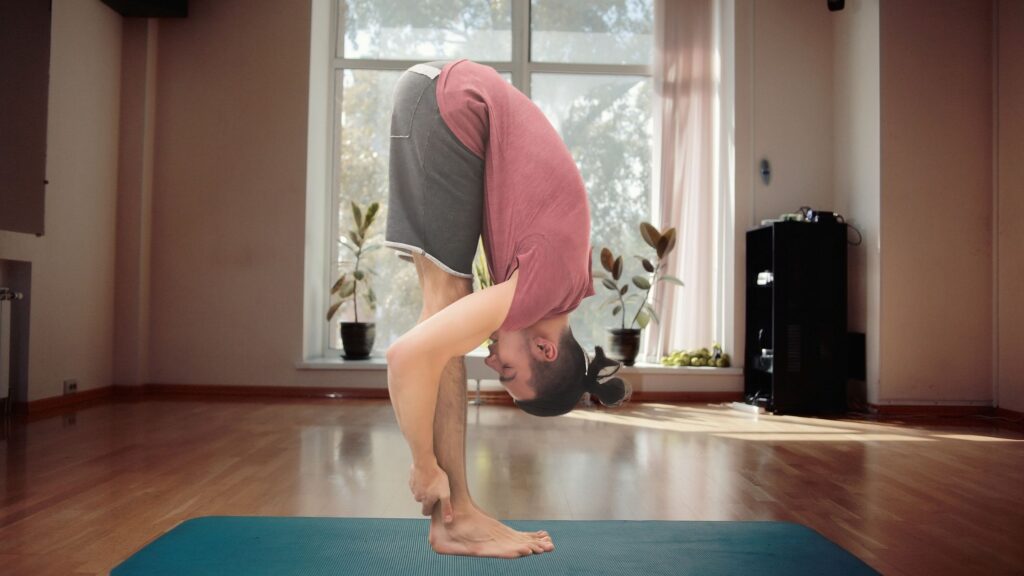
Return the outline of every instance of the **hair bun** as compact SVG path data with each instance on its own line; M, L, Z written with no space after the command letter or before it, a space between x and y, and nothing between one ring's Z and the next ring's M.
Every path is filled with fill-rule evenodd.
M588 366L584 386L586 391L597 397L602 405L612 407L621 405L630 394L631 389L628 383L617 377L611 377L621 366L621 362L609 359L605 355L603 349L596 345L594 358ZM615 367L607 377L600 377L600 372L607 367Z
M603 383L599 383L590 390L591 394L597 397L601 404L608 407L616 407L621 405L625 400L631 390L628 384L620 378L615 377L610 379Z

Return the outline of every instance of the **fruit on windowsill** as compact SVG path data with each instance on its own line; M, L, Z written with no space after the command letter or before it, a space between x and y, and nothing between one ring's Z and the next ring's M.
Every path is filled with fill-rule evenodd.
M722 368L731 366L731 360L728 354L723 353L720 345L714 344L711 350L704 348L693 350L677 350L668 355L662 357L660 363L665 366L713 367L720 367Z

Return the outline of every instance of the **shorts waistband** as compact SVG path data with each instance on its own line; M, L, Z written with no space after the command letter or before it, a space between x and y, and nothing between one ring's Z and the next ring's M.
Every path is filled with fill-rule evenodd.
M442 70L440 69L428 64L416 64L408 69L408 71L418 73L432 79L436 78Z

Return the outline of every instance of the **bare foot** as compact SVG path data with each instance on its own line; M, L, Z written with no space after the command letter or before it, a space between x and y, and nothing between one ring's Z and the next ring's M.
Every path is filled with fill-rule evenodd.
M484 557L513 558L552 551L554 546L546 532L518 532L475 510L466 513L456 512L454 521L445 525L436 514L432 517L429 538L431 546L437 553Z
M515 530L495 519L479 508L473 502L473 507L479 520L490 524L493 528L504 531L510 536L515 536L524 539L533 540L539 538L551 542L551 539L547 531L542 530L534 532L523 532Z

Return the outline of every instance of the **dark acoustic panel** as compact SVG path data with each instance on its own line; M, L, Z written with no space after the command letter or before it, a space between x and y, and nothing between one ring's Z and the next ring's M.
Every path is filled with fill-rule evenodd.
M847 273L846 224L832 222L779 222L747 232L746 311L747 322L744 395L749 403L766 403L766 407L777 414L841 412L846 411L847 349Z
M0 230L43 235L44 229L46 148L51 14L49 0L0 0Z
M166 18L164 17L182 18L187 17L187 0L101 0L107 5L125 17Z
M865 333L853 332L848 332L847 336L848 358L847 378L863 381L866 381L866 337Z

